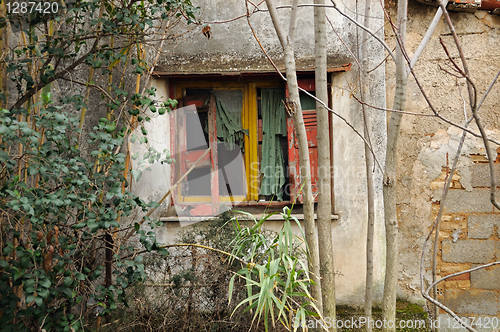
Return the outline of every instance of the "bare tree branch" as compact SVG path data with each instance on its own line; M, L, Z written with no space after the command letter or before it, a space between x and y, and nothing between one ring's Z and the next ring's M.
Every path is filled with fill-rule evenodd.
M500 262L496 262L456 273L437 280L437 248L439 236L440 223L446 199L463 145L466 135L466 131L464 130L456 153L451 171L444 188L440 204L440 209L432 228L424 242L421 258L420 267L420 274L422 295L436 306L435 319L438 319L437 306L447 312L469 331L477 331L464 322L451 310L436 300L437 296L437 290L435 286L440 282L448 278L489 266L500 264ZM470 79L469 72L465 58L453 25L448 14L445 1L440 1L440 9L444 12L447 22L452 33L464 67L463 71L455 62L448 51L442 40L440 40L444 50L448 58L453 65L452 69L458 73L467 80L467 85L469 93L469 102L473 115L465 124L465 129L473 118L474 118L478 126L487 154L489 163L491 179L491 186L490 199L493 205L498 209L500 208L495 198L496 183L494 174L492 156L487 137L478 115L477 96L475 85ZM435 229L435 235L432 265L433 271L433 282L424 292L424 284L423 273L425 249L428 241L431 235ZM499 76L499 72L489 87L482 99L479 106L481 105ZM429 291L432 289L434 293L434 298L429 296ZM416 78L410 62L410 68L412 75ZM456 77L457 74L447 72ZM464 107L464 114L466 117L466 111ZM420 92L424 93L422 88Z
M496 75L492 82L490 84L487 90L478 104L476 110L479 111L484 101L490 92L494 85L497 81L500 75L500 70L499 70Z
M434 114L440 119L445 122L466 132L477 138L482 138L481 133L477 133L467 128L448 119L442 116L436 109L424 89L413 68L410 67L410 72L415 80L415 81L427 104L431 109ZM500 142L492 138L485 137L488 141L500 146ZM403 50L404 55L408 64L411 60L405 50Z
M316 103L317 129L317 144L318 172L317 177L318 191L317 218L318 244L321 249L319 253L320 259L320 265L323 312L323 316L336 320L335 276L332 220L331 216L332 212L332 195L331 186L332 182L331 173L323 171L331 168L331 161L330 156L331 148L329 121L330 115L326 108L319 103ZM328 103L327 52L326 14L325 7L314 7L315 72L316 98ZM314 0L315 4L324 4L326 0ZM336 331L335 327L332 326L328 331Z
M355 133L358 136L364 141L364 143L368 145L375 161L380 170L383 171L382 167L369 143L361 133L341 115L337 113L332 109L324 102L320 100L309 92L299 87L299 90L303 92L313 99L318 102L330 112L339 118L351 128ZM276 71L281 77L285 81L287 81L272 59L268 54L257 36L249 20L247 20L249 25L256 40L264 53ZM354 57L355 61L358 60Z
M275 30L278 35L284 53L285 67L289 97L288 103L292 109L295 130L295 134L299 148L299 152L300 177L303 182L302 196L305 225L305 234L308 247L309 257L309 269L312 273L312 278L314 283L311 287L311 295L316 299L319 312L323 313L320 273L320 268L318 240L315 222L313 217L314 211L314 207L311 178L311 168L309 156L307 136L300 102L299 89L297 80L294 49L292 39L286 35L281 25L273 0L266 0L269 11ZM292 20L293 24L290 27L293 31L295 22ZM297 4L297 1L293 1L295 8Z
M104 89L102 87L91 83L78 81L71 78L63 77L60 78L63 80L65 80L80 85L89 87L94 89L97 90L103 94L113 103L118 106L120 105L120 104L116 102L114 98Z
M249 13L248 2L246 2L247 14L247 22L255 38L261 49L267 58L268 60L274 68L275 70L280 76L285 82L286 80L286 79L276 65L265 49L257 36L255 31L253 28L249 19Z
M90 50L70 65L53 76L48 78L46 82L40 82L28 91L16 101L16 103L9 110L17 109L30 99L33 95L39 91L45 86L62 77L68 72L74 69L79 65L86 59L89 54L93 54L97 48L99 41L97 37L94 43Z
M360 137L366 145L370 146L370 143L366 140L364 136L350 123L342 116L339 114L335 112L330 108L323 102L319 100L313 95L309 92L299 87L299 90L303 92L310 97L314 99L321 104L328 110L337 117L341 119L344 123L350 127L356 135ZM383 171L383 169L376 156L374 152L370 147L370 150L380 170Z
M391 56L394 61L396 62L396 57L389 46L380 38L374 33L372 32L366 27L350 17L349 16L338 9L336 3L332 0L331 0L334 9L341 15L345 17L359 27L367 32L378 41L381 43ZM330 8L332 7L327 7Z
M493 163L495 159L491 150L491 147L487 138L486 133L479 116L476 108L474 107L472 110L474 118L479 129L482 137L488 159L489 168L490 172L490 200L497 210L500 210L500 205L496 199L496 180L494 168L494 164Z
M389 321L395 321L396 317L396 297L397 287L398 235L399 232L397 210L396 211L397 201L397 181L396 177L397 173L397 153L402 117L402 113L392 113L390 119L387 131L387 144L383 182L384 211L386 234L386 271L384 283L384 289L382 309L383 309L383 319ZM406 99L407 76L404 59L406 34L407 12L408 0L399 0L397 8L398 28L391 24L395 34L397 43L395 63L396 67L396 84L393 107L395 109L404 110ZM383 331L395 331L395 327L386 327Z
M451 19L447 10L445 0L440 0L439 3L451 32L457 47L464 69L465 74L470 80L470 75L468 67L465 56L463 52L463 50L458 39L458 36L455 29L453 23L452 25ZM471 103L475 98L472 86L468 83L469 97ZM471 108L476 108L474 107L476 106L471 104Z

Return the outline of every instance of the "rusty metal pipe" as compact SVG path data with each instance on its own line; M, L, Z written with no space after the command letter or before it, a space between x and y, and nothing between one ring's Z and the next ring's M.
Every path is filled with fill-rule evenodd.
M493 10L499 8L500 8L500 0L482 0L481 3L481 5L479 9L484 10Z

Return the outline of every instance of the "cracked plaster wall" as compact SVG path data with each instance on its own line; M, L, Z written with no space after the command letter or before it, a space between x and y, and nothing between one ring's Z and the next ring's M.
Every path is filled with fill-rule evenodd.
M189 25L185 31L179 31L179 38L171 40L166 47L168 51L167 56L162 57L155 69L159 71L182 73L194 73L213 72L218 73L244 71L256 72L261 71L275 71L257 43L245 17L227 22L233 18L246 14L246 9L243 1L225 1L220 0L202 1L194 0L193 4L200 7L199 15L205 22L209 22L211 30L211 38L207 39L201 32L202 26ZM313 7L300 7L298 11L295 38L296 65L297 69L308 70L314 70L314 32ZM265 4L261 4L262 11L254 13L250 18L250 22L258 38L268 54L279 67L284 69L281 47L268 13ZM355 30L353 24L341 16L333 9L327 9L327 13L333 25L344 41L351 46ZM344 46L334 38L328 38L328 62L330 66L338 66L351 62L350 57L345 50ZM277 10L287 31L290 9L283 8ZM349 13L353 10L345 7L353 8L354 2L348 0L340 6ZM290 1L278 0L275 6L290 5ZM299 4L310 3L309 1L301 0ZM331 27L328 27L328 33L332 33ZM225 22L219 24L214 22Z
M443 167L451 166L461 134L460 130L434 117L404 115L402 123L398 154L398 213L400 229L399 284L398 296L409 300L424 303L420 294L419 265L422 245L439 206L433 203L440 198L444 177L442 173ZM444 116L457 123L464 124L464 102L462 98L467 98L467 89L463 80L458 81L438 68L446 66L446 56L439 42L440 36L455 60L460 63L450 32L442 18L440 23L415 68L417 77L437 110ZM472 78L481 97L499 69L500 51L498 44L500 32L500 17L491 15L482 10L475 13L450 13L468 62ZM408 11L407 48L411 58L434 15L436 8L410 1ZM471 165L476 158L485 159L481 141L468 135L458 164L457 186L471 192ZM494 137L499 137L500 119L500 85L496 84L480 110L484 125ZM430 109L416 84L414 79L410 76L408 83L406 111L418 113L432 114ZM387 103L390 108L393 103L395 83L393 61L388 61L386 66L387 74ZM386 40L393 48L395 44L394 33L386 24ZM389 3L388 8L394 22L396 15L396 5ZM426 268L430 267L430 256L425 257ZM427 273L426 280L432 277ZM477 128L472 126L473 130L477 132Z

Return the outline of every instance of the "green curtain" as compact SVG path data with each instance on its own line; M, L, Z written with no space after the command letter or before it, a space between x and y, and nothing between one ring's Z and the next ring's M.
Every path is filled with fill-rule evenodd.
M243 152L244 145L244 136L248 134L248 130L243 129L241 125L241 120L237 118L227 110L226 106L216 97L216 117L217 115L216 123L217 137L223 142L227 143L225 147L229 150L233 150L236 143L240 147Z
M261 110L263 130L262 152L261 165L261 172L263 176L260 192L261 195L275 195L278 201L282 201L283 197L282 187L285 183L285 161L283 151L281 145L281 138L287 136L286 115L285 107L282 102L285 98L285 89L279 88L261 89Z
M238 95L239 90L212 90L212 94L214 95L216 104L216 126L217 136L220 141L225 143L226 150L234 150L235 144L239 146L242 152L244 151L244 136L249 134L248 129L243 129L241 123L242 97ZM208 133L208 119L204 125L204 130L207 135ZM210 101L210 95L205 102L205 105Z

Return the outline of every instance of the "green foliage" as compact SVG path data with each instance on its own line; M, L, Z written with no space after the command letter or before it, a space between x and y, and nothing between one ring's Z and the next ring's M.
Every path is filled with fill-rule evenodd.
M291 328L293 317L303 321L306 316L318 316L319 312L308 290L308 286L312 283L307 267L294 249L296 242L306 245L301 239L292 233L292 222L296 223L303 234L299 221L291 215L291 210L286 206L281 214L284 220L283 226L276 236L270 239L264 235L262 227L266 219L277 212L264 216L251 227L242 227L236 218L235 227L238 233L233 241L234 248L232 255L240 258L247 266L238 271L232 278L229 287L230 301L232 296L235 279L239 277L246 279L247 298L240 302L235 310L242 306L247 305L246 311L255 310L253 321L263 319L266 331L269 329L269 319L274 330L276 326L276 321L280 322L286 327Z
M0 205L2 228L0 267L0 325L3 331L49 330L58 331L81 330L84 324L87 302L102 308L99 314L105 314L117 308L117 304L124 299L125 289L135 282L145 277L144 267L139 256L134 260L122 259L120 253L127 253L134 248L122 248L114 251L113 263L115 267L113 278L107 285L103 285L103 255L106 244L101 240L113 241L112 231L119 235L123 227L118 222L118 216L126 216L136 209L147 210L149 205L126 190L123 194L121 184L127 181L123 177L125 154L114 154L114 150L123 143L123 136L113 137L106 129L106 124L100 122L89 136L88 144L91 160L84 158L77 144L78 120L61 111L61 107L53 106L49 95L43 96L39 112L31 117L38 130L31 129L32 123L19 120L21 114L28 113L22 108L18 112L0 109ZM153 233L137 229L141 243L150 251L159 249Z
M140 45L148 44L153 36L157 36L159 30L164 34L166 21L180 17L189 23L196 22L195 15L198 8L193 6L190 0L155 0L138 2L134 0L115 1L111 0L78 0L64 2L58 6L58 10L49 14L29 13L21 14L7 13L6 17L0 17L0 28L9 24L14 32L23 34L15 38L26 41L5 58L5 68L10 80L14 83L18 95L13 108L19 108L45 86L56 80L65 79L84 85L88 83L95 89L95 82L80 82L72 79L72 71L84 72L93 69L96 74L104 75L111 74L116 70L126 68L129 73L144 74L148 72L150 65L144 59ZM133 94L126 90L123 80L118 85L110 84L111 90L106 85L102 91L107 90L107 105L111 110L126 111L137 117L141 108L149 108L153 112L165 113L176 106L176 101L169 100L157 105L149 97L154 95L153 88L144 94ZM5 101L5 94L0 96Z
M135 181L139 181L142 176L143 170L150 170L149 165L153 164L157 162L170 164L174 162L169 151L165 149L161 152L157 151L154 147L148 147L147 151L141 156L139 152L136 152L131 158L136 161L136 166L131 172L132 175ZM130 140L131 142L135 142L137 139L137 135L132 133Z
M142 122L148 122L152 119L144 114L148 110L155 114L162 115L177 107L177 101L169 98L164 101L154 100L156 90L153 86L142 93L133 93L125 80L125 73L147 74L152 66L145 59L144 48L150 43L156 43L160 31L162 35L168 33L167 24L171 28L182 19L189 24L196 23L195 13L199 9L193 6L190 0L155 0L138 2L134 0L117 1L111 0L77 0L57 3L57 10L42 14L35 8L28 7L29 13L19 14L10 12L4 17L0 17L0 28L8 25L16 35L12 39L21 41L4 60L4 67L9 81L10 92L8 98L5 90L0 92L0 100L11 105L13 110L23 107L30 113L36 110L38 92L44 91L55 81L64 83L71 80L72 92L80 84L81 91L64 94L59 102L63 105L72 104L76 110L82 111L79 127L82 128L86 112L89 108L87 93L80 94L82 90L93 89L106 101L107 117L101 119L107 133L113 133L113 136L130 134L125 128L134 128L139 122L143 135L140 139L140 143L148 143L147 132ZM150 150L150 157L143 158L151 163L157 161L172 163L173 159L164 151L165 157L158 156ZM145 167L140 167L132 172L134 179L138 181ZM87 82L74 77L89 77Z
M161 114L171 111L177 104L176 100L155 101L155 88L136 94L123 78L148 73L151 65L144 60L143 48L160 31L164 34L167 20L194 22L196 9L189 0L114 1L110 0L77 0L58 3L58 10L48 15L37 12L18 14L9 13L0 19L0 29L9 24L17 45L4 59L4 68L9 80L7 91L0 91L0 100L12 107L0 110L0 324L2 331L18 331L35 330L59 331L82 330L89 314L104 315L116 309L119 303L125 301L125 289L146 277L141 256L134 256L135 247L122 247L129 234L135 233L145 250L166 254L157 244L154 230L144 230L139 227L125 228L119 223L120 217L127 217L134 211L146 211L156 203L147 204L125 189L128 185L125 175L126 155L115 153L138 123L143 128L139 143L148 143L144 123L150 121L145 111ZM88 135L81 134L86 111L106 112ZM150 162L174 162L168 151L158 152L150 148L143 160ZM95 91L106 102L103 110L90 104L87 89ZM51 84L56 81L61 88L71 80L71 89L58 89L62 94L60 100L52 101ZM112 264L113 275L105 277L105 260ZM81 111L80 120L71 116L69 110ZM139 179L142 168L131 171L135 179ZM148 219L146 224L153 229L157 223Z

